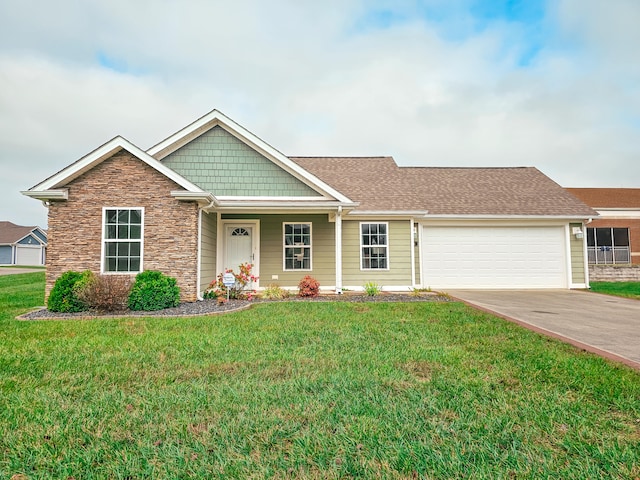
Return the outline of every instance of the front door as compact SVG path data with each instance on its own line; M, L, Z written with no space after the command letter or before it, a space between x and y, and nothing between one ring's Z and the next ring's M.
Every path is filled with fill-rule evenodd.
M239 272L239 264L248 263L253 265L252 273L257 276L258 274L258 256L259 234L258 223L241 222L230 222L224 224L224 243L223 268L232 270L237 273Z

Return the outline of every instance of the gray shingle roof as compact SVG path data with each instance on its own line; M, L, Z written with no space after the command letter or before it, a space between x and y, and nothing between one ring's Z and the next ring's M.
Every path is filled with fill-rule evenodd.
M392 211L427 210L430 215L547 216L573 216L577 218L593 217L598 214L534 167L471 168L427 167L398 167L392 157L289 157L311 173L360 204L356 211Z
M23 238L33 231L38 227L32 226L20 226L8 221L0 221L0 244L11 244L16 242Z

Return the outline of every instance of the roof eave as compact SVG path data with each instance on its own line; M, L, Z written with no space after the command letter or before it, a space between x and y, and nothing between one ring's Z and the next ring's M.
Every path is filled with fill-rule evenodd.
M20 193L31 198L43 201L55 201L68 200L68 189L52 189L50 190L33 190L21 191Z

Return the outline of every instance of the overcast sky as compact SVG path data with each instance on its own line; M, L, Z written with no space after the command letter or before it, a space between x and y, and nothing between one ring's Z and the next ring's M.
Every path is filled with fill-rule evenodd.
M400 165L451 166L534 166L565 187L640 187L640 0L382 0L266 1L168 0L58 0L54 1L4 0L0 4L0 176L0 220L46 227L46 210L41 203L19 194L119 134L145 150L215 107L286 155L392 155Z

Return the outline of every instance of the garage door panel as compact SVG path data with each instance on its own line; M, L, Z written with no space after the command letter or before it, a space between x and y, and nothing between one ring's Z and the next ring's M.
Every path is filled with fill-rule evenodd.
M423 271L425 285L434 288L567 288L567 281L565 243L565 227L431 227L425 226L423 232Z
M16 265L41 265L41 248L39 247L17 246L16 255Z

